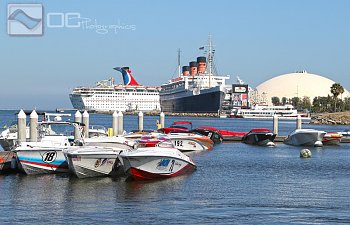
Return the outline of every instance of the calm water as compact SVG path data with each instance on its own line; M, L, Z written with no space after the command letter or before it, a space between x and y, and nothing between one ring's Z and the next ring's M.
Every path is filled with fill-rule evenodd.
M217 146L214 150L192 155L198 167L194 173L170 179L150 182L127 182L122 178L103 178L79 179L66 175L48 175L28 176L20 174L0 175L0 224L26 223L31 224L108 224L273 224L350 224L350 144L319 148L310 148L314 157L307 159L299 159L300 148L279 144L274 148L256 147L238 143L225 143ZM223 129L247 131L254 127L272 128L272 121L222 119L214 118L194 118L166 117L166 125L170 125L175 120L191 120L195 126L210 125ZM91 123L111 127L111 116L91 114ZM0 125L9 124L15 117L12 111L0 111ZM286 135L295 128L295 122L280 122L280 135ZM349 127L339 126L315 126L303 124L303 127L313 127L329 131L341 131ZM125 127L129 130L137 128L137 117L125 116ZM145 129L155 129L156 117L145 117Z

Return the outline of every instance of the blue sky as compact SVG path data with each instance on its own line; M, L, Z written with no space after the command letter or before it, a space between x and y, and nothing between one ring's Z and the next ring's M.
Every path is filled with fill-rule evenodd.
M322 75L342 84L346 89L350 90L350 43L350 1L312 0L306 1L296 0L290 1L266 0L188 1L184 0L172 1L86 1L1 1L0 44L1 75L0 102L0 109L54 109L58 107L72 108L68 95L74 86L93 85L97 81L112 77L121 83L121 75L111 68L118 66L130 66L134 76L139 83L146 85L160 85L174 76L177 66L177 49L181 48L183 65L200 55L198 48L206 44L209 34L211 32L216 51L216 66L220 74L229 74L233 83L237 75L247 83L253 87L270 78L286 73L303 70L316 74ZM34 37L16 37L7 35L7 3L42 3L44 8L44 36ZM64 15L71 13L79 13L81 17L88 18L100 25L120 25L116 33L110 28L106 34L97 33L95 29L71 28L49 28L47 18L48 13L57 13ZM56 22L55 17L50 17L52 25ZM120 29L128 27L134 29Z

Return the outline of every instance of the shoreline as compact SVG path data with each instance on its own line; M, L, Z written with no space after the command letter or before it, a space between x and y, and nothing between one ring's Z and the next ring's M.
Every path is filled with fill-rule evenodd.
M350 125L350 111L346 111L348 112L344 112L326 113L322 113L316 114L311 116L311 120L310 124L331 125Z

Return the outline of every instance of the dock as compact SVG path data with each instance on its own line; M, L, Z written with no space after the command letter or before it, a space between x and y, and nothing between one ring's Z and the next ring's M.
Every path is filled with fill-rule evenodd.
M224 136L224 140L222 141L227 142L241 142L242 138L243 137L235 136ZM283 143L283 141L288 137L286 136L276 136L274 140L274 142L279 143ZM340 143L350 143L350 137L342 137L340 141Z
M16 157L16 153L15 153L11 151L0 151L0 173L6 173L12 171L11 168L11 162L14 157Z
M224 136L224 140L222 141L227 142L241 142L242 138L243 137L235 136ZM283 142L286 137L287 136L276 136L276 139L275 137L274 142Z

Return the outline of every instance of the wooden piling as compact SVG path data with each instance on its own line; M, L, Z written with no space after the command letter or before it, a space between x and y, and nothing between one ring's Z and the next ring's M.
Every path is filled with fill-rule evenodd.
M79 131L79 126L75 126L74 129L74 138L75 140L79 140L81 138L80 129ZM81 113L79 112L81 111L77 111L75 114L74 118L76 119L73 121L80 123L81 123L82 117Z
M118 115L117 111L114 111L113 115L112 113L112 122L113 136L117 136L118 134Z
M144 115L142 111L140 111L138 115L138 127L139 131L143 131L144 130L143 126L144 120Z
M302 127L301 123L302 125L302 120L300 115L297 116L296 125L296 129L301 129Z
M279 116L275 115L273 117L273 133L277 135L278 135L278 117Z
M124 130L123 125L123 113L120 111L119 110L118 117L118 135L122 135Z
M19 113L18 114L18 120L17 129L18 127L17 139L19 143L27 141L26 140L26 115L22 109L21 109Z
M33 142L37 142L38 134L38 115L34 109L30 115L30 141Z
M82 120L85 125L83 130L84 132L84 137L87 138L89 137L89 115L87 111L85 110L82 116Z
M161 112L160 115L160 120L161 128L164 128L165 126L165 116L164 112Z

